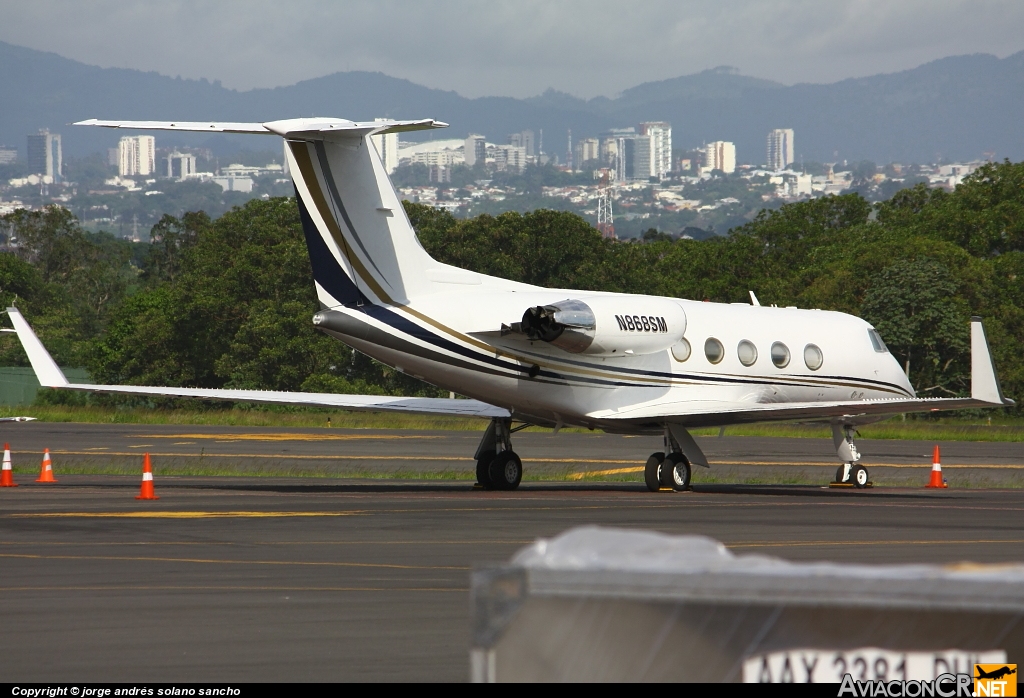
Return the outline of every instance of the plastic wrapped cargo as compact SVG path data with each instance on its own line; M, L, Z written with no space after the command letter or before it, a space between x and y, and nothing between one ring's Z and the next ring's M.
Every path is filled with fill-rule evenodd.
M877 565L791 562L761 555L735 555L711 538L589 526L572 529L554 539L538 541L518 552L508 564L476 569L472 576L472 621L471 678L476 681L672 681L727 682L751 681L838 682L847 673L860 680L931 680L944 673L970 673L975 663L1013 662L1024 656L1024 565Z

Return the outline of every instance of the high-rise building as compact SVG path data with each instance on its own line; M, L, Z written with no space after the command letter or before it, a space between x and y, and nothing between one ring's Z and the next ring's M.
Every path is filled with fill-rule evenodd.
M653 140L651 136L635 134L621 136L617 139L616 150L616 181L646 181L655 176L653 156Z
M376 134L371 136L371 140L374 144L380 157L385 170L388 174L392 174L398 167L399 159L398 153L399 149L399 142L398 133L387 133L385 134ZM388 119L378 118L374 118L376 122L385 121Z
M495 166L500 172L505 170L518 173L522 173L525 168L526 162L526 149L520 146L509 145L505 146L498 146L495 159Z
M120 177L137 176L147 176L155 173L155 137L142 135L144 136L121 137L119 144L119 173Z
M53 182L61 182L62 170L62 159L61 138L60 134L52 134L47 130L42 130L36 135L28 135L27 140L27 151L29 171L32 174L39 174L49 178Z
M17 149L0 145L0 165L6 165L15 163L18 158L18 153Z
M767 169L778 171L785 169L794 162L794 129L774 129L767 135Z
M725 173L733 173L736 168L736 152L734 142L715 141L706 145L704 149L704 167L710 170L720 170Z
M464 154L464 158L466 166L473 167L478 163L483 164L486 162L486 141L484 136L472 134L465 139Z
M526 130L521 132L508 135L508 144L514 146L524 148L527 156L532 157L536 154L534 142L534 132L531 130Z
M582 139L577 142L574 155L579 167L589 161L600 159L600 145L597 138Z
M192 175L196 175L196 155L177 152L173 152L167 156L167 172L166 176L169 178L175 178L181 181Z
M652 145L652 163L653 175L663 179L672 171L672 142L671 125L667 122L645 122L640 124L639 134L651 137Z
M618 143L620 138L627 137L632 137L636 135L636 129L632 127L627 128L621 128L611 129L599 135L600 147L600 156L602 160L610 166L617 167L619 159Z

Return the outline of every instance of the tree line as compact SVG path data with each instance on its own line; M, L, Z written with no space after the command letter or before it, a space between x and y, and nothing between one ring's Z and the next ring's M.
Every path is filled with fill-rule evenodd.
M952 192L919 185L873 205L857 194L824 197L764 211L727 234L704 240L667 240L652 234L645 243L607 240L575 213L545 210L461 219L424 205L405 204L423 246L440 261L484 273L543 286L640 293L723 302L748 302L751 289L764 304L836 310L862 316L878 329L922 396L965 395L970 387L969 317L982 315L1005 393L1012 398L1024 393L1024 163L1004 162L983 166ZM0 233L8 238L8 251L0 253L0 301L18 304L62 366L86 366L98 382L436 396L440 391L371 360L314 330L309 318L318 308L295 199L282 197L247 202L214 220L201 211L165 217L152 229L152 243L133 244L104 233L87 233L67 210L58 207L16 212L0 219ZM26 365L25 356L11 334L0 337L1 365Z

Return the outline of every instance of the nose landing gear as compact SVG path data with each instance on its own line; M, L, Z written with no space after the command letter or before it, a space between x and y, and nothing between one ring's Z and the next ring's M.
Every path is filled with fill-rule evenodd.
M847 425L836 423L832 425L834 443L836 447L838 457L843 463L837 470L834 485L841 486L851 486L860 489L872 486L869 478L867 469L858 463L861 456L854 443L855 429L852 425Z

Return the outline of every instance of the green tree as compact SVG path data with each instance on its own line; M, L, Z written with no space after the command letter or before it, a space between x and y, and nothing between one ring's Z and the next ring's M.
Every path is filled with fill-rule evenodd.
M863 317L874 325L884 338L889 348L904 364L907 372L919 393L939 391L958 395L970 386L965 384L970 352L969 327L970 311L963 298L958 295L958 288L953 276L945 266L929 258L911 261L900 261L886 268L874 278L862 305Z

